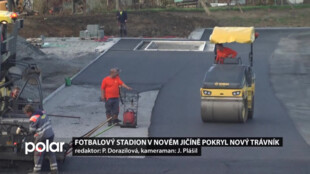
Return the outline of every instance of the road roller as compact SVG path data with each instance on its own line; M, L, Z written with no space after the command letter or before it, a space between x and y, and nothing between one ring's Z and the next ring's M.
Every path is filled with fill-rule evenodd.
M254 27L215 27L210 37L210 42L215 44L234 43L232 42L250 45L249 61L248 65L243 64L241 57L235 58L225 58L223 63L221 64L214 63L207 71L200 90L201 100L201 115L203 122L234 122L245 123L249 119L253 119L254 109L255 81L255 75L252 68L253 66L253 44L259 33L255 33Z

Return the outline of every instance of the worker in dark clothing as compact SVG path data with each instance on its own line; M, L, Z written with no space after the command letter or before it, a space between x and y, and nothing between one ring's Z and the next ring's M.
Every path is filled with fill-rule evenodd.
M51 123L48 116L42 111L41 110L35 111L33 107L30 105L26 105L23 110L25 114L29 117L30 117L30 121L29 132L34 134L35 141L33 142L36 144L41 142L45 144L46 144L47 140L51 143L53 142L54 138L54 132L52 128ZM50 164L51 173L58 173L57 170L58 172L56 157L54 153L55 152L44 152L46 151L41 152L35 151L34 154L34 166L33 173L38 173L41 171L41 167L44 159L45 153L46 155L47 153Z
M9 96L5 96L0 99L4 102L3 110L4 112L2 113L5 113L9 111L18 111L22 112L23 108L25 105L25 99L19 96L20 94L20 88L17 86L15 86L11 91L10 95Z
M224 59L227 58L235 58L237 56L237 52L227 47L225 47L221 44L216 44L216 63L221 64L222 64L224 63Z
M12 89L11 96L13 99L16 99L20 93L20 88L16 86Z
M24 107L26 105L22 103L27 101L24 98L20 97L19 94L20 96L20 88L16 86L12 89L11 95L11 99L9 101L9 107L12 107L8 109L15 110L23 111L22 110ZM19 98L17 97L19 96ZM16 102L17 102L16 104L15 102ZM14 106L14 102L15 104Z
M121 121L118 119L119 109L119 96L120 98L119 89L121 87L123 87L129 90L133 89L129 87L120 79L119 74L119 69L113 67L110 71L110 75L104 78L101 85L101 97L102 101L105 101L106 115L107 119L113 118L108 123L109 126L113 125L111 124L120 125L117 123Z
M127 12L125 11L121 8L120 8L116 15L118 21L120 33L120 37L127 36L127 29L126 25L127 21Z

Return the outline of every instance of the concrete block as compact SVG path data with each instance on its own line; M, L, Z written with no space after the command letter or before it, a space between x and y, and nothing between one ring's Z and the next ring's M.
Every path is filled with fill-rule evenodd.
M84 30L80 31L80 37L79 35L80 39L89 39L90 37L89 32L87 30Z
M102 30L99 30L98 35L98 39L103 39L104 37L104 30L100 29Z
M89 32L89 36L92 38L97 38L98 37L99 25L97 24L93 24L91 25L87 25L87 31Z

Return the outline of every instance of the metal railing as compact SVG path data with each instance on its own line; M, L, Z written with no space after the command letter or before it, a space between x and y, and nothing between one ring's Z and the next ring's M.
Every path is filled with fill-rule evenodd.
M16 20L13 24L13 28L11 34L8 34L7 31L7 24L1 23L0 28L0 32L1 36L0 41L0 71L1 73L7 64L11 62L15 62L16 58L17 45L17 41L18 33L19 29L23 27L23 20L19 19L21 20ZM2 74L3 76L2 72L1 74L0 78L2 78Z

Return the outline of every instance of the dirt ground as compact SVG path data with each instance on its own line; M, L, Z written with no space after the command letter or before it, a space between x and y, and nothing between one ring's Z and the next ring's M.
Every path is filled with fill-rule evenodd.
M203 12L132 12L128 13L128 22L127 26L128 30L128 36L136 37L143 36L149 37L170 36L187 37L190 32L197 28L205 27L224 26L244 26L267 27L279 27L283 26L298 27L310 26L310 8L306 8L302 9L286 9L252 10L242 13L239 11L220 11L212 12L212 16L208 16ZM104 27L105 34L109 36L113 35L118 37L118 27L114 13L104 13L106 14L90 15L51 16L31 16L25 17L25 28L20 32L21 36L25 38L32 37L38 37L43 34L47 37L64 37L79 36L79 31L85 29L87 24L99 24Z

